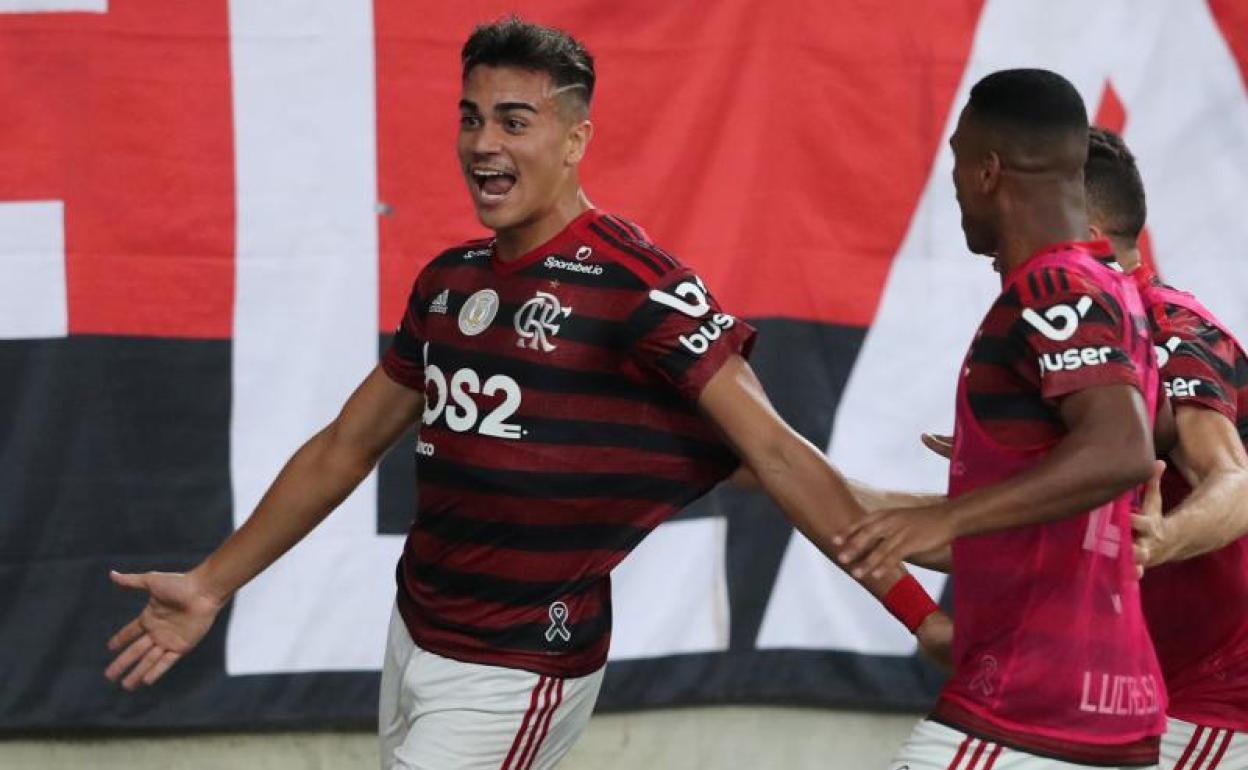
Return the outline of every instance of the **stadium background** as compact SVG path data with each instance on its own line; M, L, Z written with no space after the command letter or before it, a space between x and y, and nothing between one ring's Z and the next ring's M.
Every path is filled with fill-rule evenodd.
M917 444L920 430L948 428L958 359L995 287L986 263L965 253L944 143L972 82L1007 65L1053 67L1077 84L1098 122L1122 130L1138 156L1150 197L1148 249L1166 279L1194 291L1239 334L1248 334L1248 92L1248 3L1238 0L835 2L459 2L308 0L0 0L0 406L0 731L363 726L371 721L394 563L412 504L410 436L322 528L239 596L204 643L155 689L127 696L103 682L104 641L139 605L110 586L106 570L181 569L193 564L244 518L289 452L329 418L387 341L415 272L444 245L479 234L453 157L459 45L474 23L514 11L580 35L597 57L596 135L582 175L595 204L639 222L702 275L724 305L762 331L754 362L783 415L851 475L881 485L938 490L944 469ZM740 702L915 711L930 702L940 680L893 621L799 538L760 495L721 489L659 529L617 573L615 646L599 710ZM943 577L923 574L930 591L945 592Z

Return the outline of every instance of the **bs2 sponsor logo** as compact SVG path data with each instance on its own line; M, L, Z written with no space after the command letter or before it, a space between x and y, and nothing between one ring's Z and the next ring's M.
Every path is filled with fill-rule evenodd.
M429 343L422 348L425 367L425 406L421 421L429 427L442 420L448 429L460 433L475 431L485 436L504 439L520 439L527 433L520 425L509 421L518 410L522 402L522 394L519 384L509 376L500 374L484 377L472 368L461 368L448 374L437 365L429 361ZM483 416L474 397L479 395L491 399L502 398ZM417 446L417 453L423 456L433 456L434 446L421 440Z

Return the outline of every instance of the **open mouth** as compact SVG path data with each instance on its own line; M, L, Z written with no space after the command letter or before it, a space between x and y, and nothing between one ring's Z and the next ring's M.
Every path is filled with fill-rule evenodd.
M498 169L473 168L470 172L472 183L479 201L484 204L490 205L499 203L505 199L515 186L517 179L516 175L509 171Z

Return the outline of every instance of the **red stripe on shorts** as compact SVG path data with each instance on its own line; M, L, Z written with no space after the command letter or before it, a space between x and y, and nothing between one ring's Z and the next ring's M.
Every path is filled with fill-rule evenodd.
M961 744L951 763L948 765L947 770L956 770L961 760L973 739L968 736Z
M1224 756L1228 748L1234 733L1230 730L1226 730L1221 743L1206 770L1215 770Z
M987 744L982 740L980 740L967 766L967 770L975 770Z
M1219 735L1219 730L1215 729L1210 732L1209 738L1205 742L1204 746L1194 762L1193 770L1199 770L1203 764L1205 759L1210 752Z
M540 676L533 689L529 705L521 724L503 764L500 770L511 770L511 764L517 750L522 742L535 711L539 693L546 681L546 676Z
M548 678L542 696L543 705L539 708L523 748L516 763L516 770L524 770L532 760L530 753L534 748L535 738L552 705L554 689L558 680L554 678Z
M1185 765L1190 756L1206 730L1203 726L1197 726L1185 750L1176 764L1174 770L1184 770Z
M999 756L1000 756L1004 748L999 744L997 744L988 758L988 760L984 767L984 770L992 770Z
M540 733L538 737L532 754L529 758L528 762L523 766L522 770L530 770L537 757L544 742L547 736L555 713L561 704L563 695L563 679L557 679L553 705L546 712L544 721L540 728Z
M1203 765L1206 758L1212 750L1214 745L1217 741L1223 731L1214 728L1211 733L1202 750L1198 756L1193 766L1193 770L1199 770Z

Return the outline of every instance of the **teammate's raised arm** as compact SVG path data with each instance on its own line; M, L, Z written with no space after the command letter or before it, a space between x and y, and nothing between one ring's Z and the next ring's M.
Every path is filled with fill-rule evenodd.
M386 450L419 418L424 402L423 394L397 384L378 367L357 388L334 421L314 436L291 457L247 521L199 565L186 574L163 573L127 574L113 573L112 580L122 587L148 592L148 603L141 613L110 639L108 646L117 656L106 670L106 676L129 689L152 684L204 637L223 604L239 589L307 535L368 475Z

